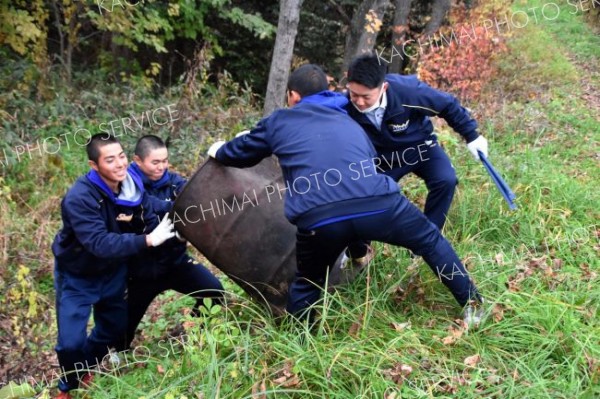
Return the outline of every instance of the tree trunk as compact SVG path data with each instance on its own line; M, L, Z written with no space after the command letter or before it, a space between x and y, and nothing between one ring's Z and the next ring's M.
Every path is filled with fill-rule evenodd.
M435 33L440 27L444 19L446 14L451 7L450 0L434 0L432 8L431 18L427 24L424 31L423 36L427 37Z
M352 22L346 40L342 69L345 74L352 59L361 54L372 51L375 46L377 37L380 30L386 7L390 4L388 0L364 0L360 5L352 18Z
M287 87L287 81L289 76L295 41L300 15L300 11L303 0L281 0L277 32L267 87L263 115L265 116L284 105L284 98Z
M408 60L407 61L408 56L405 54L404 43L405 45L407 35L409 31L408 18L411 8L412 0L394 0L395 10L393 22L392 41L392 54L396 55L392 59L389 68L389 73L401 73Z

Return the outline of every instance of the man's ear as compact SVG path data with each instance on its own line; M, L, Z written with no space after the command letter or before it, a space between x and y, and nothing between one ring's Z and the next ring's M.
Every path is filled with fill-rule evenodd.
M383 91L385 92L387 89L389 85L390 84L386 81L384 81L383 86Z
M288 106L291 107L297 104L301 99L302 98L299 93L293 90L288 90L288 94L287 98Z
M97 163L91 160L88 160L88 164L93 170L98 171L98 167Z
M138 155L134 155L133 157L133 161L137 164L139 165L142 164L142 160L141 159Z

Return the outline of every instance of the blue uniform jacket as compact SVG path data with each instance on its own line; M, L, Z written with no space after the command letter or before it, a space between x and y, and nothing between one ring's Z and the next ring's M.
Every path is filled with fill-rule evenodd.
M130 270L130 276L136 278L151 279L155 279L168 272L169 268L188 261L187 250L186 243L182 242L175 238L172 238L160 246L148 252L152 259L147 261L134 262ZM167 170L159 181L153 181L146 177L135 163L131 163L129 167L130 173L137 175L142 181L145 191L149 198L156 213L161 220L168 213L172 210L173 205L178 193L180 192L187 181L178 174Z
M58 269L80 275L98 275L116 267L123 267L128 258L147 249L145 234L150 232L158 223L147 196L143 195L141 203L133 209L126 209L114 203L109 196L88 180L86 176L81 176L67 193L61 202L62 228L57 234L52 245L52 249Z
M350 103L346 107L350 116L361 125L370 138L379 154L385 154L421 143L426 140L436 140L431 135L433 131L433 126L430 120L429 116L437 116L445 119L449 125L469 142L473 141L478 137L477 128L477 122L472 118L467 110L461 106L458 100L450 94L433 89L413 75L406 75L388 74L385 79L389 85L386 92L387 98L387 104L380 130L370 122L367 116L361 113Z
M140 178L146 192L150 197L155 212L161 220L165 215L171 211L177 195L183 188L187 181L182 177L179 174L166 170L162 177L157 181L153 181L148 178L135 163L131 163L129 167L129 172L134 174Z
M250 133L234 139L223 146L216 152L216 159L225 165L240 167L252 166L273 153L278 157L285 183L285 215L289 221L296 224L302 218L302 225L310 225L323 219L385 209L390 205L382 198L399 193L398 187L392 179L376 172L373 160L376 154L372 145L361 127L348 117L343 107L349 102L344 96L327 90L304 98L292 108L279 110L262 120Z

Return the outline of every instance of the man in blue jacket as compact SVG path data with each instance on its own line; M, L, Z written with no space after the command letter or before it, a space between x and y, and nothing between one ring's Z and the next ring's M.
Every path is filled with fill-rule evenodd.
M148 198L144 193L141 181L127 172L127 158L118 140L107 134L93 135L87 145L87 153L91 169L86 175L79 178L61 201L62 228L55 237L52 248L55 259L56 310L58 330L57 355L63 373L59 382L60 398L66 399L71 398L69 391L78 387L82 379L84 383L90 378L89 370L99 365L110 348L119 345L125 335L127 315L126 292L127 264L130 257L140 255L148 248L157 246L174 236L172 223L166 216L159 224ZM87 335L87 325L93 308L94 328Z
M288 220L297 226L297 274L289 289L287 311L299 317L311 317L310 306L319 299L328 271L334 264L338 256L350 242L361 240L375 240L406 247L422 257L450 290L460 305L470 307L482 299L456 253L437 228L413 205L401 195L395 181L387 175L377 173L374 160L376 153L371 143L360 126L348 117L344 107L349 103L345 96L327 90L327 77L319 67L309 64L299 68L291 74L288 83L287 101L290 108L277 111L261 121L253 130L228 142L217 142L210 147L208 154L224 165L238 167L250 167L271 154L277 155L286 182L284 211Z
M346 108L350 116L359 123L375 146L378 156L378 170L388 175L397 181L409 173L414 173L425 181L428 191L424 209L425 215L441 230L445 223L458 181L452 163L437 141L430 118L432 115L444 118L450 126L464 138L469 150L475 158L479 160L478 149L487 157L488 146L487 140L478 133L476 122L452 95L434 89L417 79L414 75L406 76L394 74L386 74L387 66L381 64L377 56L368 54L355 58L348 68L347 87L351 103Z
M129 267L128 300L128 323L126 348L130 346L137 327L149 305L156 296L166 290L171 289L186 295L191 295L196 298L196 306L193 312L197 313L205 298L211 298L214 303L221 302L224 290L222 284L209 270L186 253L186 243L174 238L160 247L153 250L148 259L141 258ZM129 167L130 173L140 178L158 216L162 218L172 210L174 201L186 182L180 175L169 170L168 151L165 144L159 137L152 135L145 135L138 140L135 149L134 161Z

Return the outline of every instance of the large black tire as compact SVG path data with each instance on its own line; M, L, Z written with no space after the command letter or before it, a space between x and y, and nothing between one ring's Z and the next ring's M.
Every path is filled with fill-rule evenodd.
M173 214L176 230L207 258L214 265L242 287L249 295L270 308L275 315L283 314L287 300L288 287L294 277L296 268L295 251L295 227L284 218L284 184L280 169L275 158L271 156L253 167L244 169L225 167L211 159L202 165L189 180L174 204ZM330 276L330 285L338 284L342 278L346 282L353 279L339 273L340 258Z

